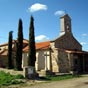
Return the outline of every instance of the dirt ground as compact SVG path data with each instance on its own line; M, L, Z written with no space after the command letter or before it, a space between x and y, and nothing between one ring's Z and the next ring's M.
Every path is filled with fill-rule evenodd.
M49 82L43 82L37 81L37 83L32 83L31 81L31 84L29 80L26 84L22 84L17 86L10 86L7 88L88 88L88 76L83 76L85 77L71 79L59 81Z

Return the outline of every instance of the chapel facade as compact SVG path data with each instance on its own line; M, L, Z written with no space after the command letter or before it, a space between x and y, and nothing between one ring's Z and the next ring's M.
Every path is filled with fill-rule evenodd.
M79 73L88 72L88 60L87 55L88 57L88 52L82 51L82 45L77 41L73 35L71 25L71 19L69 15L67 14L63 15L65 16L60 17L60 25L61 25L59 37L54 40L50 41L43 42L37 43L36 44L36 61L35 65L36 67L36 71L48 71L56 73L56 72L63 73L69 73L73 71L78 71ZM28 47L29 46L25 47L23 51L24 51L24 57L26 56L27 56ZM22 58L24 59L26 58ZM25 67L25 64L24 65Z

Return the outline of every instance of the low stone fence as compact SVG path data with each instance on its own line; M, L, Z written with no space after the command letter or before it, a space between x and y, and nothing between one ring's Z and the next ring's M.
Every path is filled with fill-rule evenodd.
M18 75L19 74L23 75L23 71L17 71L10 69L0 68L0 71L5 71L3 72L9 73L13 75Z

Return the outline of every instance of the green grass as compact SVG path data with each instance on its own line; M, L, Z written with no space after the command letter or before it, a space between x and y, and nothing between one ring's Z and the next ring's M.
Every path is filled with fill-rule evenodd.
M3 86L9 86L10 85L23 83L23 81L21 80L18 79L23 79L25 78L21 75L11 75L10 73L6 73L2 71L0 71L0 87ZM67 75L57 76L53 76L47 75L46 77L42 77L39 79L42 79L46 81L57 81L69 79L81 77L82 76L76 75Z
M21 79L25 78L21 75L11 75L10 73L6 73L2 71L0 71L0 86L4 85L5 86L11 85L14 84L19 84L23 82L18 80L16 79Z
M48 81L57 81L69 79L81 77L80 75L68 75L56 76L49 76L49 75L45 77L40 78Z

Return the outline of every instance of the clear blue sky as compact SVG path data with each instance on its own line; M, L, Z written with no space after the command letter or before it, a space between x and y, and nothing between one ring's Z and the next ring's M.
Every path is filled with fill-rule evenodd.
M78 41L82 44L83 48L83 50L88 50L88 0L0 0L0 44L1 44L8 41L8 35L9 31L13 31L13 38L15 39L17 38L18 22L19 18L21 18L23 22L23 26L24 36L25 39L28 39L29 25L30 21L30 17L32 14L35 20L34 22L35 28L35 32L36 40L39 41L51 40L54 39L59 36L60 28L60 19L59 19L62 14L67 13L69 14L72 20L72 30L73 34Z

